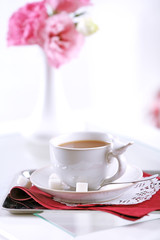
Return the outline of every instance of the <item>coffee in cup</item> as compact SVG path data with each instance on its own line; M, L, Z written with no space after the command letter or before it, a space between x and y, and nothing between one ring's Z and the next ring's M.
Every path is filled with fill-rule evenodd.
M89 190L94 190L98 189L104 181L108 183L114 181L122 176L125 172L127 166L127 162L123 154L126 149L131 143L123 144L116 144L116 139L111 135L106 133L100 132L74 132L76 133L67 134L56 137L50 140L50 150L51 162L53 166L54 171L64 184L68 185L72 190L76 190L76 183L87 183ZM117 168L112 176L109 175L109 169L114 167L117 164ZM112 159L116 159L116 163Z

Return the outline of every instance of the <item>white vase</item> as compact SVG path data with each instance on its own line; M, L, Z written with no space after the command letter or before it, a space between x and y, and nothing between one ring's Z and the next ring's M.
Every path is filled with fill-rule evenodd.
M76 131L84 131L84 123L82 119L80 114L77 114L77 112L72 110L70 106L66 97L65 90L63 82L67 80L67 76L64 80L64 74L62 78L60 69L56 70L48 64L47 58L44 58L45 70L45 74L42 80L39 93L39 98L37 99L37 103L32 115L26 122L22 134L24 137L29 148L31 154L39 158L45 158L49 159L49 140L57 135L69 132ZM74 91L70 85L70 92Z
M48 146L50 139L55 136L64 132L63 122L65 121L67 126L67 121L66 117L71 118L72 113L65 97L63 86L61 79L55 79L54 68L49 65L47 61L45 61L45 74L44 81L41 83L38 101L31 117L27 121L25 125L25 129L23 132L23 136L30 142L37 144L44 145Z

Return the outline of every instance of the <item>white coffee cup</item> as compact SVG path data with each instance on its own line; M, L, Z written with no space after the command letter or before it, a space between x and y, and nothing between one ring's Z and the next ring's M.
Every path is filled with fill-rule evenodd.
M114 181L122 176L125 172L127 165L126 159L123 154L127 148L131 143L124 144L116 140L112 135L101 132L76 132L71 134L61 135L56 137L50 140L50 155L52 164L54 168L54 172L58 175L62 182L66 184L73 189L76 189L76 184L80 182L88 183L89 190L95 190L99 188L104 182L107 183ZM72 147L64 146L64 143L74 142L77 141L102 141L107 144L97 147ZM109 169L115 167L115 158L117 161L117 167L116 171L113 176L109 176ZM111 160L114 159L114 161Z

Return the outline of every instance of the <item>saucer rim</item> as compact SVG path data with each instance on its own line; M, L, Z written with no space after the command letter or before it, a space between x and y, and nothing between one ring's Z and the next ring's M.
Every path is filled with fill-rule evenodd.
M114 184L107 184L107 186L105 186L97 190L93 190L85 192L79 192L67 190L61 189L63 190L54 189L47 187L45 187L36 183L35 182L33 179L35 174L40 171L45 171L43 170L53 168L52 164L45 166L41 168L37 169L31 174L30 179L31 183L38 188L45 192L48 191L52 191L56 193L77 194L75 195L82 194L84 195L89 194L100 193L113 191L116 190L124 189L129 187L130 186L134 185L134 183L119 183L112 185ZM136 168L138 172L139 170L140 176L136 179L138 180L143 176L143 172L138 166L130 164L128 164L129 167L134 168ZM110 186L112 186L111 185L115 187L110 189L105 189L105 187ZM118 182L118 178L116 181ZM116 187L117 185L117 189Z

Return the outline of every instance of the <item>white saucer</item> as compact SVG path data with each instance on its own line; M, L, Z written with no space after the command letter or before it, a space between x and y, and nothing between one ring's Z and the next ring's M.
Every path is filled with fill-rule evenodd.
M37 170L33 172L30 179L33 185L45 192L51 194L54 198L56 200L61 202L70 203L95 203L105 202L116 198L123 194L125 191L132 187L133 184L111 184L104 187L99 190L95 191L81 192L70 191L64 190L58 190L50 189L48 186L48 181L49 177L53 172L53 167L50 165L43 168ZM115 182L126 181L130 181L137 180L141 178L143 174L141 169L135 166L128 165L125 174Z

